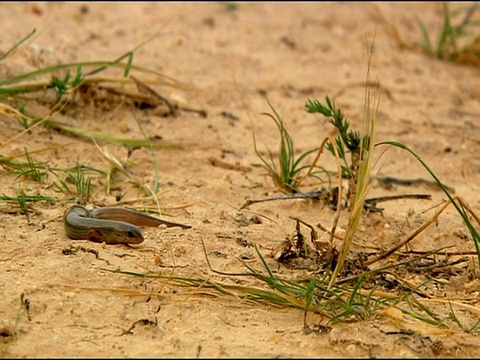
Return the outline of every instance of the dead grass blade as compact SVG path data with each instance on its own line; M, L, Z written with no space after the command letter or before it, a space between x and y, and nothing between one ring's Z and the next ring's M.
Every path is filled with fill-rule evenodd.
M355 180L356 186L353 208L350 216L342 246L338 260L330 280L329 287L333 286L339 273L342 270L343 264L350 250L364 207L365 200L371 185L370 181L371 165L373 156L376 122L376 117L380 102L373 103L370 86L365 86L365 96L363 126L363 133L361 137L360 158L359 169ZM373 55L373 49L374 39L370 50L367 43L368 66L367 64L366 84L370 83L370 75L371 63ZM353 166L356 166L354 160L352 159Z

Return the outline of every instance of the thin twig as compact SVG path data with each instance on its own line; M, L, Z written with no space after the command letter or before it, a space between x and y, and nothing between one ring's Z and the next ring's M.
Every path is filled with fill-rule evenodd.
M319 200L323 198L327 192L326 190L321 190L319 191L313 191L306 193L298 193L283 195L262 199L253 200L251 199L246 200L245 204L240 207L241 210L253 204L264 202L280 200L297 199L308 199Z
M395 268L401 265L404 265L412 262L429 256L437 253L446 248L453 247L451 246L447 246L440 248L418 256L414 258L387 265L383 267L375 269L356 275L335 281L335 285L340 285L351 281L358 280L361 276L372 275L384 271L391 268ZM364 266L368 265L367 262L364 262Z
M446 202L440 209L431 219L426 222L412 233L404 240L394 246L388 250L368 260L364 264L367 266L372 264L378 261L388 257L396 251L407 244L417 236L424 230L434 222L436 222L438 217L445 209L451 202Z

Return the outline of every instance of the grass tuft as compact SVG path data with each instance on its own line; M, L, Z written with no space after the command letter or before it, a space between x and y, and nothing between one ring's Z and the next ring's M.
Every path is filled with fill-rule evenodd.
M267 174L271 177L275 185L283 191L290 193L294 193L298 192L300 182L303 181L302 172L309 169L310 165L305 163L307 157L320 149L316 148L312 149L303 153L296 159L294 144L293 140L286 128L282 118L267 99L268 104L274 115L267 113L262 114L272 119L277 127L280 137L279 154L276 160L271 151L268 150L269 158L267 159L261 154L257 146L255 134L253 132L253 141L255 152L262 162L261 164L254 164L254 166L262 167L267 170ZM308 176L318 178L319 172L325 172L323 168L317 166L317 170L308 173Z

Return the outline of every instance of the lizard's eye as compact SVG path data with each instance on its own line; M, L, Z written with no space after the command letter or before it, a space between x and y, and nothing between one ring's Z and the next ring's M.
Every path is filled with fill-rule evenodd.
M136 238L136 236L132 231L128 231L127 234L128 238Z

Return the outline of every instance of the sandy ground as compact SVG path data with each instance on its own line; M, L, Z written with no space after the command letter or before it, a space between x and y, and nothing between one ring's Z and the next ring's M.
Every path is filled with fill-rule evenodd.
M312 313L306 318L309 328L326 330L305 332L303 311L246 302L234 297L200 293L156 280L112 273L104 269L179 275L247 285L249 280L215 274L207 267L202 240L213 267L219 271L246 272L242 259L261 271L262 267L252 244L256 244L276 274L292 279L301 274L278 263L271 253L296 227L291 217L330 227L335 213L329 207L310 200L273 201L239 209L247 199L258 199L280 194L263 169L250 166L259 161L253 147L253 130L262 151L278 148L278 133L273 122L261 113L270 112L266 97L285 120L299 154L319 145L332 128L322 117L304 112L306 99L324 100L327 94L347 116L353 129L361 129L367 56L365 44L376 34L371 76L383 84L376 140L398 140L413 148L438 176L478 212L480 171L479 143L480 85L478 68L444 62L399 47L391 37L378 9L395 23L409 42L421 38L414 17L419 16L434 33L441 20L440 4L298 3L151 3L0 3L2 30L0 49L4 52L36 28L36 35L2 63L1 78L60 63L116 59L152 36L159 35L135 53L133 64L149 68L196 88L194 92L165 86L154 89L185 107L206 110L207 116L185 111L165 118L156 108L140 110L127 103L89 103L53 117L64 124L130 138L143 138L134 117L136 113L148 135L184 145L183 149L156 149L160 173L159 202L166 219L192 225L192 229L166 228L144 228L145 242L135 246L97 244L86 240L72 241L64 234L63 213L75 200L54 192L49 185L55 180L51 174L40 183L1 170L1 194L14 196L20 192L58 197L58 203L36 202L28 215L10 210L4 201L0 215L2 246L0 253L0 348L4 357L454 357L480 357L478 336L453 327L449 330L400 321L390 313L323 328L326 320ZM386 249L431 218L445 194L424 185L383 187L376 184L370 196L416 193L430 193L432 200L402 200L383 203L384 214L365 214L359 227L358 242ZM18 123L2 115L1 156L58 146L31 156L54 167L71 167L78 163L108 171L109 167L94 144L40 126L5 144L23 130ZM448 244L465 253L475 248L456 212L449 208L423 233L411 243L411 249L428 251ZM475 278L476 257L469 255L467 264L429 289L434 297L473 299L470 303L475 309L480 286ZM151 187L155 177L155 162L149 149L135 150L130 156L123 146L100 142L101 147L125 163L129 171ZM401 150L389 149L382 157L381 176L431 179L417 160ZM93 195L86 207L114 205L120 196L124 201L146 195L121 178L107 195L104 177L96 176L93 183ZM27 101L27 111L48 111L42 101ZM469 325L479 320L474 313L457 309ZM154 203L139 200L128 205L140 208ZM321 158L329 168L336 163L326 154ZM423 279L406 274L405 278L417 284ZM346 211L338 226L344 229L348 220ZM319 184L307 183L303 191L319 188Z

